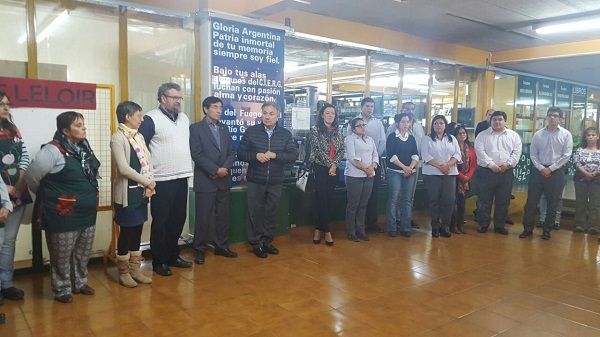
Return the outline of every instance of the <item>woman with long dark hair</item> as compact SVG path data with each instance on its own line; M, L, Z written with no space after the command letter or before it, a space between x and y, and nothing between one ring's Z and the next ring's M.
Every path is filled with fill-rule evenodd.
M467 131L462 125L457 124L453 133L458 142L461 154L462 163L458 163L458 173L456 183L456 207L452 217L451 228L451 232L457 234L466 234L464 227L464 218L466 197L466 193L470 190L470 186L476 170L477 165L477 161L475 149L473 145L469 140Z
M574 232L585 232L595 235L599 233L600 209L600 135L598 129L594 127L585 128L580 146L575 152L573 158L576 170L574 175L576 202L575 222Z
M97 178L100 163L94 154L86 137L87 133L83 115L74 111L65 111L56 117L57 128L52 141L42 147L26 172L25 179L30 189L36 193L36 210L32 222L36 225L41 225L45 232L50 259L51 279L55 300L65 304L73 301L72 294L95 295L95 290L88 285L88 263L95 235L99 188Z
M461 154L458 142L455 137L446 132L447 122L446 118L442 115L437 115L432 120L431 132L429 136L424 138L421 148L423 163L423 175L427 190L429 202L429 208L431 219L432 237L451 237L449 229L456 196L456 177L458 174L457 164L461 162Z
M15 124L10 109L11 105L10 100L6 93L0 91L0 173L8 191L12 205L12 211L4 223L4 239L0 241L0 302L5 298L11 300L20 300L24 298L24 292L13 285L13 268L17 235L25 209L25 205L32 202L24 180L24 173L29 166L29 156L19 129Z
M309 163L314 173L316 190L316 226L313 236L313 244L319 244L321 239L321 234L324 234L326 244L332 246L334 241L331 234L329 222L330 222L331 202L337 177L337 169L341 160L344 158L344 137L342 131L338 126L337 121L337 113L334 106L327 103L322 106L317 115L317 125L312 128L309 136L310 148Z

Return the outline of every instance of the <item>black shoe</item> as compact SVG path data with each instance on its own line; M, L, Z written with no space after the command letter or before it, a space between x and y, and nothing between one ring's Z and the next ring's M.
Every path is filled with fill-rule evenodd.
M437 238L440 236L440 232L439 229L433 229L432 232L432 237Z
M348 240L355 242L360 242L360 241L357 236L352 234L348 234Z
M400 234L400 236L405 237L411 237L412 233L413 232L407 231L401 231Z
M417 229L421 228L420 227L419 225L412 220L411 221L411 227Z
M279 250L271 244L272 245L268 245L264 246L264 249L268 254L275 255L279 254Z
M197 251L194 259L194 263L197 264L204 264L205 262L205 256L204 251Z
M505 220L505 224L512 225L514 225L514 221L511 219L509 218Z
M267 258L268 256L268 254L262 246L256 246L258 247L253 247L253 252L257 257L262 258Z
M172 273L168 265L166 264L161 264L153 266L153 271L157 274L163 276L171 276L172 274Z
M525 229L519 236L519 238L524 238L532 236L533 233L532 230L528 229Z
M0 305L4 304L4 299L1 293L0 294Z
M364 241L370 241L369 237L367 236L369 235L363 234L362 235L358 235L358 239Z
M555 223L553 226L553 230L559 230L560 228L560 223Z
M440 232L440 236L447 238L450 238L451 237L451 233L446 229L441 229Z
M215 255L218 256L223 256L229 258L237 258L238 256L238 254L236 252L232 251L228 248L216 248L214 252Z
M192 266L192 262L187 261L178 256L176 260L168 265L171 267L182 268L191 268Z
M6 315L4 313L0 313L0 324L4 324L6 321Z
M480 233L487 233L488 227L480 227L482 226L478 227L477 231Z
M397 232L395 231L388 231L387 234L391 237L395 237L397 236Z
M508 235L508 231L504 228L494 228L494 232L500 234L504 235Z
M544 223L542 222L541 222L537 224L536 227L537 228L543 228L544 227Z
M24 291L15 287L8 287L10 288L2 289L1 293L3 297L7 299L16 301L21 300L24 298Z
M547 240L549 240L551 237L551 235L550 231L543 231L542 235L542 239Z

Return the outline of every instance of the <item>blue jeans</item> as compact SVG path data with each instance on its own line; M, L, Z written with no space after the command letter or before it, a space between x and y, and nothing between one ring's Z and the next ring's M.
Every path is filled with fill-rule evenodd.
M413 201L413 190L416 183L417 174L413 174L406 178L402 173L389 169L386 171L386 177L388 185L388 190L387 225L387 232L397 232L397 227L396 223L399 217L400 223L400 232L411 232L412 205Z
M0 288L5 289L13 287L13 273L14 267L15 245L18 232L24 212L26 206L22 206L15 209L9 216L3 227L5 228L0 228Z

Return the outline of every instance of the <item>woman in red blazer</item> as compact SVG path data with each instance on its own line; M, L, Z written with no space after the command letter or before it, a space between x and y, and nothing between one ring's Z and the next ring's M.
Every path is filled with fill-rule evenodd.
M466 196L465 198L466 193L470 188L471 180L473 179L477 166L477 162L475 150L472 144L468 139L468 134L465 128L459 124L454 130L453 134L458 141L461 151L462 163L458 165L458 170L456 194L456 205L453 216L453 220L451 224L451 231L456 234L466 234L464 227L464 219Z

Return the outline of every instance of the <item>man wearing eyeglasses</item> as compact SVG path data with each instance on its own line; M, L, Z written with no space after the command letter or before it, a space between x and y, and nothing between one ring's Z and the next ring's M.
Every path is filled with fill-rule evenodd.
M152 220L150 240L154 272L162 276L168 276L172 274L170 267L188 268L192 266L191 262L183 260L179 255L179 249L178 242L186 219L188 188L188 178L192 176L193 172L189 141L189 120L185 113L181 113L181 103L183 99L180 86L175 83L164 83L158 88L157 99L160 105L155 109L147 112L141 125L139 131L144 137L152 156L156 186L156 193L151 199L151 210Z
M572 153L573 142L571 133L559 125L563 114L562 109L555 107L550 107L547 113L547 126L534 134L530 147L530 156L532 164L528 187L528 194L523 217L524 230L518 237L523 238L532 236L537 210L537 205L542 194L546 197L547 205L547 214L555 214L558 203L561 198L566 174L566 167ZM554 222L554 217L547 215L543 227L542 239L547 240L551 238L551 232Z

